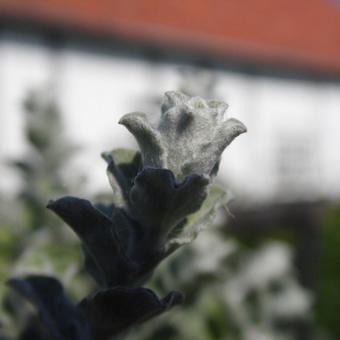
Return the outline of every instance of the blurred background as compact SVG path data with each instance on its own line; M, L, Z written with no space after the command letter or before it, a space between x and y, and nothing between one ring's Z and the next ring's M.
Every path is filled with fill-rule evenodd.
M151 284L159 292L182 288L188 297L186 307L128 333L124 339L273 340L340 339L340 191L340 2L336 0L212 0L208 1L104 0L91 1L73 0L0 0L0 278L1 282L0 337L13 336L29 324L27 313L14 307L22 304L10 297L3 283L10 276L32 273L58 274L74 297L81 298L92 285L84 276L78 243L73 234L44 208L48 199L67 194L101 200L110 200L110 191L100 153L116 147L137 147L129 133L117 123L122 114L138 110L157 117L163 93L168 90L181 90L187 94L224 100L229 104L228 115L239 119L248 127L248 133L236 139L223 155L218 181L236 197L229 205L228 212L222 212L215 230L205 232L187 249L181 251L162 266ZM20 339L32 339L24 329Z

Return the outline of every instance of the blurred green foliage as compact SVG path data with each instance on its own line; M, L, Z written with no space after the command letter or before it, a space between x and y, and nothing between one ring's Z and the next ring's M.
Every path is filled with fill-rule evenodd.
M67 194L67 190L79 190L81 182L71 175L67 166L76 149L65 135L59 109L49 88L30 92L27 96L23 107L24 111L25 127L24 132L27 143L25 153L21 159L9 160L9 166L18 173L21 183L19 191L11 199L0 197L0 211L1 215L0 230L0 322L7 333L13 336L17 333L18 329L23 328L29 319L29 315L23 319L11 314L19 312L12 308L17 303L14 296L8 293L5 281L12 276L19 276L35 273L42 273L60 276L73 294L78 297L83 295L84 290L88 289L89 283L82 274L82 260L78 242L72 232L61 221L48 211L45 207L49 199ZM18 319L23 321L18 325Z
M318 323L326 333L328 333L335 339L340 339L340 324L339 320L340 304L340 295L339 291L340 287L340 207L334 207L328 209L323 227L322 248L320 269L316 305L316 316Z

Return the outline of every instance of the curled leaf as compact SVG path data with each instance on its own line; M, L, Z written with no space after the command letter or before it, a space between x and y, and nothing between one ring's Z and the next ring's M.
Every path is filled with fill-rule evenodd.
M135 177L142 166L141 161L141 156L139 152L133 150L125 149L117 149L110 152L105 152L101 155L107 163L107 173L111 186L113 190L113 204L117 207L122 208L126 208L128 204L128 200L129 192L133 183Z
M178 228L174 229L168 240L167 245L167 252L171 253L179 247L185 244L190 243L196 238L201 231L210 227L214 222L218 208L227 203L229 198L227 193L223 189L215 185L209 187L208 194L201 207L198 211L192 214L187 217L184 223L178 225Z
M60 282L53 277L41 276L31 276L24 279L15 279L9 280L8 284L15 290L34 305L38 311L41 322L48 331L49 339L54 340L108 340L122 332L127 331L132 327L167 311L173 307L183 302L183 295L178 292L171 292L160 300L152 290L144 288L138 288L116 287L99 291L87 297L76 305L65 295L64 290Z
M81 239L86 250L87 260L87 264L91 267L90 272L99 283L107 287L119 284L124 284L129 280L127 276L132 275L136 270L134 265L125 255L116 234L117 228L109 218L93 206L89 201L73 197L65 197L58 200L50 202L47 207L63 219L75 232Z
M124 331L138 324L146 321L162 313L183 302L183 294L176 292L171 292L164 299L159 299L152 290L144 288L136 288L116 287L111 289L100 291L85 299L80 303L80 307L89 323L93 332L95 339L107 339Z
M135 183L130 192L130 209L133 218L137 220L143 229L143 237L148 243L147 248L161 250L170 232L184 219L190 214L200 209L201 205L206 197L209 180L203 176L195 175L188 176L183 182L177 183L173 174L170 170L164 169L145 168L135 179Z
M30 276L25 279L12 279L8 281L8 285L33 304L38 310L41 321L47 330L52 340L90 340L90 332L83 316L79 310L66 295L60 282L52 277L40 276Z

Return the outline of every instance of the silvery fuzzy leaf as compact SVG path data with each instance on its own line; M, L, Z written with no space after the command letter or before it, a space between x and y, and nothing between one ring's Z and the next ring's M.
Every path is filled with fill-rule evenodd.
M133 183L133 179L141 168L141 157L140 153L134 150L124 149L116 149L110 152L105 152L101 155L107 163L107 173L111 186L113 190L113 202L116 207L122 208L126 208L127 206L129 192Z
M196 212L188 216L184 223L180 224L169 236L166 246L167 254L169 254L176 250L179 247L185 244L191 243L198 235L201 231L210 227L213 223L215 219L218 208L227 203L229 198L227 193L223 189L216 185L211 185L209 188L209 192L200 209Z
M135 112L124 115L120 120L119 123L124 125L133 134L137 141L140 147L142 156L143 165L146 166L158 168L167 168L167 160L166 147L163 143L162 137L159 131L149 122L146 114L141 112Z
M90 333L82 313L65 294L64 290L60 282L52 277L42 276L30 276L24 279L12 279L8 281L9 286L20 294L37 308L41 321L47 330L52 340L90 340Z
M50 202L47 207L63 219L76 233L81 239L86 250L85 254L87 255L86 263L90 272L98 283L107 287L114 285L124 284L130 280L129 277L134 275L137 269L136 267L125 255L116 233L119 227L115 225L109 218L93 206L89 201L73 197L66 197Z
M82 301L79 306L84 313L92 329L94 339L108 339L115 335L125 331L139 323L144 322L158 315L183 302L183 294L176 292L171 292L164 299L159 299L152 290L144 288L136 288L117 287L106 290L100 291Z
M190 97L178 92L165 92L160 120L158 125L152 125L145 114L138 112L128 114L122 117L120 121L135 137L140 147L144 167L163 168L170 169L174 174L176 178L180 180L191 174L210 176L215 175L217 165L224 149L239 135L247 131L243 123L233 118L224 121L224 114L227 108L227 104L221 101L207 100L197 97Z
M142 228L143 239L142 240L146 245L149 252L155 251L158 252L163 250L164 244L170 232L189 215L199 210L206 197L209 183L209 179L203 176L193 175L186 177L184 181L178 183L170 170L164 169L144 168L137 176L130 192L130 211L133 219L135 219Z

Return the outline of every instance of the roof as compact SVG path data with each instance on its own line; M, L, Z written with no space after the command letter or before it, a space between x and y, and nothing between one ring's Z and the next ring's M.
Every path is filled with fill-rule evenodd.
M340 73L340 0L173 0L169 1L159 0L100 0L95 1L73 0L0 0L0 16L36 22L61 28L111 36L151 44L161 47L181 49L196 52L205 52L212 56L239 58L247 61L283 65L312 70L325 73Z

